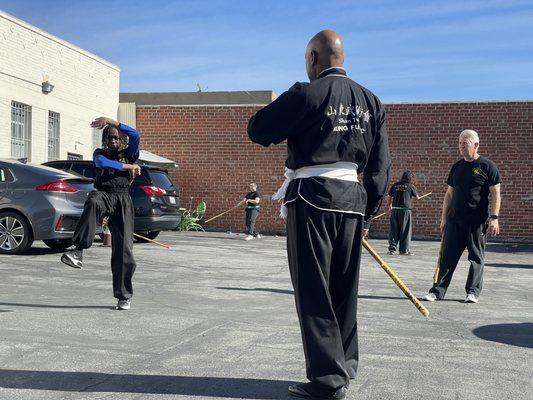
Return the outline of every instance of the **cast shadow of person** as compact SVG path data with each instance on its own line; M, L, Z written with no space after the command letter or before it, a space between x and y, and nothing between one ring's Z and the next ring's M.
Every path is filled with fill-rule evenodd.
M4 369L0 369L0 387L8 389L33 390L45 390L65 392L104 393L165 394L225 398L235 398L265 400L283 399L288 398L287 387L295 382L277 380L244 378L207 377L157 375L116 374L91 372L50 371L35 371Z

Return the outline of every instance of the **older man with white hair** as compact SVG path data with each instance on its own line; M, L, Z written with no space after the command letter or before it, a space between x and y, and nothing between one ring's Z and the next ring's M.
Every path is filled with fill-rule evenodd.
M437 270L434 285L423 299L428 301L443 300L460 257L467 248L470 267L465 289L467 294L465 303L477 303L482 288L484 263L484 252L486 240L486 234L493 235L499 235L498 216L501 202L500 191L500 185L501 181L498 169L494 162L478 154L479 142L479 136L475 130L463 130L459 137L459 151L463 158L453 165L449 174L447 182L448 186L444 199L440 227L443 236ZM490 195L490 214L489 211L489 193Z

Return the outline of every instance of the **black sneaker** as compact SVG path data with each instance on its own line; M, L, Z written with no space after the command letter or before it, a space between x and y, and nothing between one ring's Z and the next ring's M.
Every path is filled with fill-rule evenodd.
M399 254L401 255L414 256L414 253L413 253L409 251L405 252L400 252Z
M72 250L65 253L61 256L61 261L65 264L73 268L81 269L82 267L83 252L82 250L74 249L76 250Z

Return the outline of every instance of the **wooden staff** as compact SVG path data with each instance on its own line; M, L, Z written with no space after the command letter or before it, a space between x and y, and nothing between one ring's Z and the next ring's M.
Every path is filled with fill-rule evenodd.
M429 312L425 306L413 295L409 289L392 269L377 253L370 245L366 239L362 237L362 245L369 253L380 265L406 296L425 317L429 316Z
M390 208L389 210L378 215L371 220L373 221L385 215L389 212L390 212ZM424 195L419 197L418 200L419 200L432 194L432 192L430 192Z
M434 273L433 280L434 284L437 284L439 279L440 268L440 264L443 250L444 236L441 236L441 242L440 246L439 255L436 265L436 268Z
M419 197L417 200L419 200L432 194L432 192L429 192Z
M133 233L134 236L145 241L147 241L155 244L165 248L170 249L170 246L166 245L162 243L145 237L136 233Z
M207 223L237 208L243 204L244 202L244 200L241 200L238 204L231 208L209 219L204 221L204 223Z

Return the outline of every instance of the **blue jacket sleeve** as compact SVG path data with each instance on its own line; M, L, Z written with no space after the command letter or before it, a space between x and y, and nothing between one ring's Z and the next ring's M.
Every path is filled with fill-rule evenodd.
M119 131L125 134L129 137L129 142L128 146L125 150L125 153L128 158L130 163L134 163L139 157L140 140L140 136L139 132L135 129L123 123L119 123Z
M100 153L99 155L95 155L93 160L96 167L96 168L105 169L109 169L122 170L123 168L123 163L114 160L110 160Z

